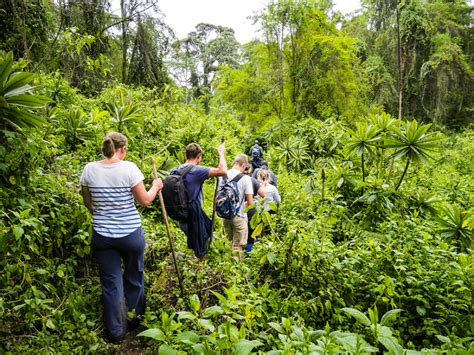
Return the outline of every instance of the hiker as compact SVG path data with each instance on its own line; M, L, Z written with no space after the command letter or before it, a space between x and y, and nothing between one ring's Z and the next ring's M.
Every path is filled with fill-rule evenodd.
M255 207L247 211L248 225L248 238L246 248L245 247L246 252L252 252L255 240L252 236L254 230L251 226L251 221L257 210ZM257 196L264 197L265 195L265 189L257 179L251 176L253 191L253 197L256 198ZM251 164L247 164L247 166L244 172L248 176L252 175L252 169Z
M257 169L261 166L261 162L263 158L263 150L261 146L260 147L259 142L256 138L255 143L255 145L251 147L250 152L252 166L253 170Z
M171 174L184 174L183 179L188 198L189 206L189 213L188 222L180 222L180 227L187 236L187 246L194 251L195 256L203 260L208 250L208 242L211 236L211 220L204 211L202 205L202 190L204 181L209 178L222 176L226 176L227 172L227 164L225 160L225 146L223 142L218 148L219 159L218 168L213 168L200 166L203 152L202 148L196 143L189 143L186 148L186 162L178 167L172 170Z
M261 168L262 169L266 170L269 172L270 176L270 184L275 185L273 186L277 187L277 179L273 172L269 169L268 162L265 160L263 160L262 159L260 168L255 169L252 174L252 177L257 178L257 175Z
M84 203L93 216L93 225L91 242L92 250L98 262L105 318L105 324L108 335L112 342L118 342L123 340L127 327L127 316L126 303L130 312L134 312L134 317L128 321L128 329L138 326L139 321L137 317L143 315L145 311L144 272L144 256L145 240L140 217L134 203L134 199L143 206L149 205L164 185L160 179L154 180L151 188L147 191L143 183L144 175L134 163L124 160L127 149L127 139L123 134L114 132L107 135L102 144L102 152L105 158L99 161L88 163L85 167L80 178ZM122 262L124 266L122 271Z
M281 203L281 198L279 194L278 190L275 186L270 183L271 179L269 171L264 169L260 169L257 174L257 179L263 186L265 190L264 207L265 210L270 213L276 213L276 211L272 210L270 206L271 201L277 204Z
M233 167L227 173L227 181L236 181L238 189L238 202L239 204L237 214L231 219L223 219L224 230L227 237L231 242L232 253L237 252L239 253L238 259L241 259L240 251L247 244L248 234L248 221L246 213L244 211L245 207L253 203L253 192L252 181L250 177L244 174L244 172L248 164L248 157L244 153L236 156L233 162Z

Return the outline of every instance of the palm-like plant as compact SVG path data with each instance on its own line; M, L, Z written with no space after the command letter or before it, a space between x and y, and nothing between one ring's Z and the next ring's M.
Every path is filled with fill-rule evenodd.
M73 150L77 145L87 141L94 138L94 127L92 122L82 110L76 108L66 113L64 117L60 121L60 132L64 134L66 142Z
M357 180L354 173L352 169L352 161L348 164L336 165L331 165L332 169L328 171L329 178L328 179L328 185L335 190L341 190L342 194L347 193L353 189L357 184Z
M126 129L128 129L142 122L142 118L138 112L140 108L138 104L127 103L121 100L107 103L107 108L111 115L110 121L116 125L115 128L117 132L122 132Z
M393 119L390 114L384 113L373 115L369 114L368 118L370 123L376 127L381 138L377 145L379 149L379 168L381 173L384 166L384 155L385 151L384 142L390 130L398 120Z
M361 155L362 177L362 181L366 182L365 181L365 154L373 155L373 149L376 142L381 138L378 134L378 130L374 125L369 125L365 122L357 124L355 131L347 129L351 136L350 142L346 145L345 150L346 154L352 154L354 151L357 155Z
M473 230L472 226L474 214L472 211L467 211L458 206L449 206L440 209L439 215L435 218L441 227L440 229L441 235L450 239L454 239L458 241L463 249L467 249L472 247Z
M303 169L311 159L308 150L308 145L302 138L298 137L287 137L289 138L280 142L280 144L276 148L279 154L279 158L284 161L287 167L299 170Z
M13 66L13 55L11 51L7 55L0 53L0 126L22 131L23 128L34 127L38 127L47 122L46 119L31 111L34 109L43 107L46 103L52 101L48 98L31 94L33 87L29 85L34 78L34 74L27 72L15 72Z
M100 127L104 136L106 135L108 130L107 125L108 119L109 121L110 113L107 111L101 110L100 108L96 107L94 107L89 116L92 123L98 127Z
M436 215L438 211L436 205L438 203L442 200L437 197L432 193L425 191L418 191L409 198L410 209L414 210L423 215L429 214Z
M404 170L396 187L396 190L398 190L405 176L411 161L412 162L423 162L432 157L428 153L436 149L438 137L432 133L426 133L431 126L431 124L423 125L419 126L417 120L406 122L401 122L401 127L392 126L390 130L390 135L385 146L386 147L395 148L395 152L391 155L394 159L405 158L406 162Z

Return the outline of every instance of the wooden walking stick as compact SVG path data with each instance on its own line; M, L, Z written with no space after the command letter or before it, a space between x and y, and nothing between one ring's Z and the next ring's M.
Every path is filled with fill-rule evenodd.
M173 240L171 236L166 209L164 203L163 197L161 191L159 191L159 198L162 212L166 228L170 246L172 253L172 257L175 269L178 279L181 293L181 297L184 298L184 291L181 277L176 259L174 247ZM158 178L158 175L154 159L151 156L150 158L153 170L154 178Z
M215 221L216 207L216 203L217 193L219 182L219 177L216 177L216 181L213 199L213 209L211 221L211 234L209 242L209 248L210 248L213 238L214 227ZM221 140L221 144L223 144L225 140L224 136L222 136Z

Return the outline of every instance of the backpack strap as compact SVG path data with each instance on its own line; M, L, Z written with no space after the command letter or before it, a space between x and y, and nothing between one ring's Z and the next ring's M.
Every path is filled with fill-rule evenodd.
M232 181L238 183L238 181L245 175L242 173L240 173L234 177L231 181L232 183ZM241 206L245 199L245 193L244 193L241 200L239 204L239 209L240 207Z
M184 178L185 175L191 171L194 167L194 165L190 164L184 168L181 169L176 171L177 174Z
M234 177L231 181L233 181L237 183L244 175L243 173L240 173Z

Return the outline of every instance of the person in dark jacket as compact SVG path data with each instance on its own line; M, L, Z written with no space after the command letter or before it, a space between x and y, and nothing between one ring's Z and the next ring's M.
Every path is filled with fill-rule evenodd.
M190 143L186 148L186 162L173 170L172 174L183 170L190 165L193 166L183 179L189 202L189 219L187 223L180 223L180 227L187 236L187 246L194 251L195 256L203 260L208 250L208 242L212 233L211 228L211 221L204 211L202 205L202 189L204 181L209 178L223 176L227 176L227 165L225 159L225 147L223 143L218 147L219 161L217 168L212 168L200 166L203 152L202 148L196 143Z
M250 152L250 153L252 168L255 169L260 168L263 157L263 150L261 146L259 145L259 141L255 139L255 145L251 147Z

